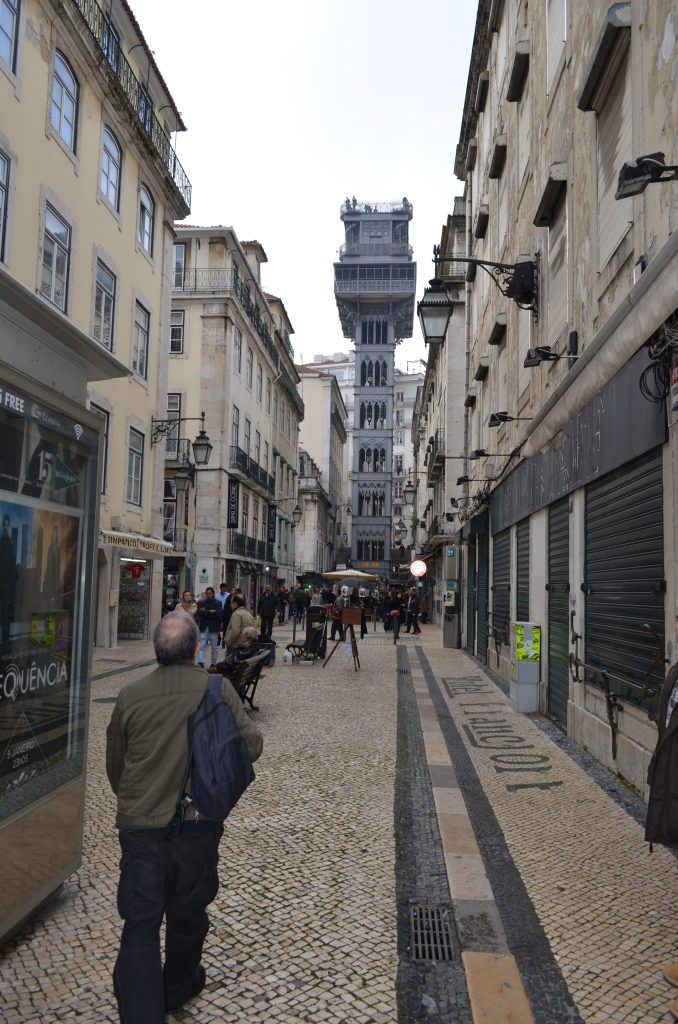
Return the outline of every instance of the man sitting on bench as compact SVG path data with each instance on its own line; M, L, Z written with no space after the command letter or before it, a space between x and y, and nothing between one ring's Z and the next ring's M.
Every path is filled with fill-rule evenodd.
M247 626L243 631L240 643L229 648L229 652L224 659L207 671L211 673L219 673L230 678L242 662L264 652L268 653L268 658L261 660L264 666L270 665L273 659L273 652L259 642L259 631L254 627Z

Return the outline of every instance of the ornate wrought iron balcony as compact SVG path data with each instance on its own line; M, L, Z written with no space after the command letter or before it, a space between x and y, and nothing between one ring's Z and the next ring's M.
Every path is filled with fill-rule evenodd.
M189 180L164 129L155 115L150 104L147 90L140 84L129 63L122 53L110 30L110 21L95 0L72 0L105 58L105 64L124 99L132 117L167 170L186 206L186 213L190 212L192 187Z

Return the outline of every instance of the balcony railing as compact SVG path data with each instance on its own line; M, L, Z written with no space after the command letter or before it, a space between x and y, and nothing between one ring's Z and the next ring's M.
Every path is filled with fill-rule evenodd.
M172 290L188 292L221 292L233 290L234 273L232 269L220 268L196 268L187 270L176 270Z
M440 431L436 431L431 448L427 455L427 460L428 482L431 483L437 482L440 478L444 476L445 468L445 442L443 433Z
M387 257L406 256L411 258L413 254L413 247L405 243L394 243L385 242L381 243L343 243L340 247L339 252L340 260L345 257L362 256Z
M246 555L246 543L247 539L246 535L235 530L232 529L228 531L227 544L228 552L233 554Z
M166 132L151 109L148 93L136 77L129 63L122 53L110 29L110 21L95 0L72 0L106 59L107 65L136 123L142 130L167 170L184 201L188 213L191 205L191 185Z
M245 285L244 280L238 275L234 275L233 287L249 319L263 343L276 367L279 367L279 356L270 332Z
M245 451L237 446L231 446L229 457L229 468L238 470L244 474L247 478L259 484L267 490L271 495L275 495L275 479L262 467Z
M396 293L414 293L416 283L414 279L365 279L335 280L335 293L342 294L377 293L381 294Z
M383 202L373 203L359 202L347 199L341 206L340 211L342 215L353 213L401 213L411 217L413 212L412 204L404 198L401 200L397 200L393 202Z

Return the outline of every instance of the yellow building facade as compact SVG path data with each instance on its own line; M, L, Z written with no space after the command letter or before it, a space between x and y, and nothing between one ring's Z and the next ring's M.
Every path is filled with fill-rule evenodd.
M163 556L171 548L162 538L163 445L152 445L152 417L165 416L174 219L185 217L190 207L190 184L171 146L171 134L185 127L128 4L114 0L104 10L95 3L73 0L54 5L37 0L3 0L0 41L0 262L7 272L128 368L127 377L89 386L90 406L104 419L104 454L101 484L95 643L115 647L119 638L145 638L161 610ZM0 357L11 365L21 364L22 354L7 350L0 339Z

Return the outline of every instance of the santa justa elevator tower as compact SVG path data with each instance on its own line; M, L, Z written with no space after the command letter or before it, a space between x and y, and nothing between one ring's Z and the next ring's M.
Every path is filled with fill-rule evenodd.
M407 198L391 203L362 203L353 198L342 203L341 214L346 238L339 251L339 261L334 264L334 289L343 335L355 343L355 380L351 499L352 516L351 559L355 568L388 575L391 569L394 366L395 347L401 340L412 336L416 273L408 227L414 211Z

